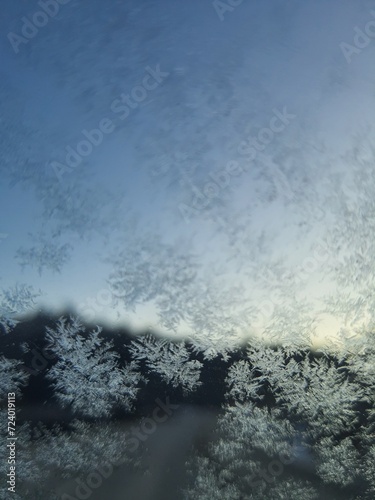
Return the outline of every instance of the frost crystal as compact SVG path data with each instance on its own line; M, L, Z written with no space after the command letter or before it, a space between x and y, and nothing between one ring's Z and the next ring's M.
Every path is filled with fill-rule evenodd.
M30 311L34 308L36 302L36 298L40 296L42 292L36 292L33 287L24 284L20 284L9 288L10 289L0 291L0 325L4 328L5 333L9 333L18 323L17 316Z
M197 360L189 360L190 354L186 346L181 343L178 344L164 340L158 340L149 336L147 336L142 339L133 342L129 350L132 354L133 358L137 360L145 360L149 370L159 375L166 383L170 383L174 387L180 386L186 391L190 391L202 384L199 380L202 364Z
M76 318L68 322L62 317L58 323L56 329L47 328L47 337L51 351L56 355L58 361L48 372L47 377L51 381L57 398L63 406L71 406L72 410L82 415L93 417L109 416L116 405L121 406L127 410L131 409L137 393L142 376L137 370L137 362L132 362L120 368L119 361L119 355L113 349L113 343L104 340L100 335L101 331L99 327L86 336L84 328Z

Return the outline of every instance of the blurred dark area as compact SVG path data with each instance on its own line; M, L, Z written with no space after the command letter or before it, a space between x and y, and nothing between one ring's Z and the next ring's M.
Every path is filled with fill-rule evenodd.
M97 418L79 417L81 421L90 422L95 427L109 422L125 433L134 424L152 414L157 399L164 401L168 399L177 407L171 418L157 428L144 445L139 464L139 473L127 464L115 467L110 479L89 495L94 500L110 499L175 500L180 498L182 488L188 484L186 469L189 455L193 449L204 455L211 443L221 438L216 427L218 417L223 413L223 405L236 403L225 398L226 388L225 380L230 366L233 362L246 358L246 345L231 352L226 361L219 356L211 360L205 360L202 354L198 353L195 358L203 363L200 379L202 383L196 390L187 393L164 382L158 374L150 373L143 361L139 364L142 375L147 376L148 383L143 385L138 393L134 408L130 413L118 407L110 418ZM21 361L21 368L30 374L28 384L22 388L22 398L18 398L17 425L27 422L36 428L42 424L51 429L57 424L68 432L77 417L69 408L61 408L46 377L46 373L57 361L48 348L45 332L47 327L54 328L59 317L69 317L73 313L66 311L54 317L44 312L39 313L20 322L9 335L0 335L0 354ZM285 468L284 474L289 477L307 480L314 484L320 493L320 498L327 500L365 498L365 485L357 484L346 487L327 486L322 484L315 470L314 457L301 448L299 459ZM111 340L123 363L130 361L129 344L141 335L154 335L161 338L158 334L148 331L136 334L128 329L104 327L100 335L107 340ZM271 409L275 403L265 382L262 391L264 397L258 405ZM71 481L60 478L53 486L57 491L72 488ZM258 459L267 465L273 458L260 449L255 451ZM312 359L322 355L310 350L296 356L299 363L306 356ZM356 426L365 425L365 405L358 402L363 418ZM88 335L96 325L88 324L80 335ZM355 430L350 429L342 437L355 435ZM338 360L332 355L330 362L339 364ZM289 415L285 414L285 418L293 422Z

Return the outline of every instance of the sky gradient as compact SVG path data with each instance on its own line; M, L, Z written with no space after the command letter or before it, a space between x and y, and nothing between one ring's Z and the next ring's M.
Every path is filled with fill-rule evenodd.
M375 2L362 0L233 2L189 1L176 0L84 3L73 0L59 5L56 15L34 16L43 10L39 4L6 2L0 26L2 160L0 246L2 291L22 282L41 291L35 306L60 309L69 303L86 320L120 322L138 328L149 326L170 335L193 335L206 345L228 343L254 333L274 342L315 344L324 340L333 342L373 324L375 297L373 293L375 206L374 140L375 92ZM38 21L45 26L32 30Z

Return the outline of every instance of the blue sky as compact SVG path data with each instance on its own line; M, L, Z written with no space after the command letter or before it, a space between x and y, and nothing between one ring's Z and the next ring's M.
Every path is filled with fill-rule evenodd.
M69 303L87 319L150 326L171 335L189 334L205 342L230 342L252 333L281 342L333 340L372 323L372 287L373 161L375 1L288 1L242 2L234 8L229 2L166 0L162 2L92 2L86 5L74 0L59 6L56 15L41 15L41 3L7 4L1 22L2 165L0 245L2 290L23 282L43 291L37 302L40 306L58 309ZM25 22L46 24L25 39ZM77 165L69 164L67 154L73 150Z

